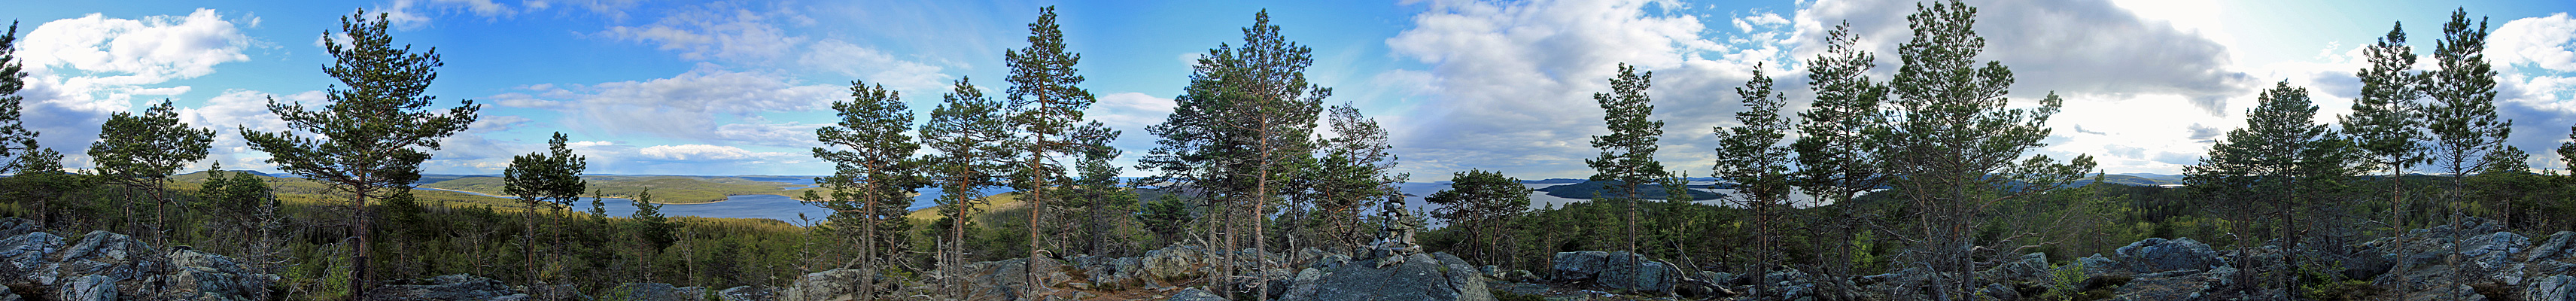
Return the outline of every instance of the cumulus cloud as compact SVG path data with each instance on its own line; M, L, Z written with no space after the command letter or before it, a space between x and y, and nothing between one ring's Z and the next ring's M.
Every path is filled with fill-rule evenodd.
M829 102L846 96L846 87L837 85L805 85L794 79L774 74L720 70L710 65L702 65L698 69L669 78L579 85L534 85L520 88L523 92L492 96L503 106L556 110L565 113L560 124L597 133L634 133L699 142L800 147L813 144L810 135L802 135L821 125L790 122L773 123L758 115L763 113L820 110Z
M1969 2L1979 8L1975 31L1989 43L1981 59L1996 60L2013 67L2017 83L2012 90L2017 98L2035 100L2046 92L2095 95L2104 98L2126 98L2147 94L2183 96L2183 102L2213 116L2227 116L2228 100L2249 95L2263 82L2236 69L2227 47L2197 31L2182 29L2168 21L2146 19L2109 1L1995 0ZM1850 21L1866 46L1878 53L1883 71L1901 64L1894 49L1911 37L1904 17L1915 12L1912 0L1856 0L1848 1L1819 1L1799 11L1802 45L1818 45L1825 37L1824 32L1839 22ZM1798 58L1810 57L1823 51L1822 47L1801 47Z
M806 37L791 35L772 21L796 21L811 24L811 19L786 9L757 11L729 1L699 5L671 12L654 23L638 26L613 26L599 34L621 40L655 44L661 49L677 51L686 59L721 59L745 61L757 61L784 57L797 46L807 41Z
M2492 63L2505 66L2529 64L2550 70L2564 72L2576 72L2576 18L2570 18L2567 13L2561 12L2545 17L2533 17L2519 19L2505 23L2494 31L2489 40L2488 57Z
M199 9L186 16L153 16L136 19L108 18L100 14L46 22L32 29L15 45L29 76L28 86L17 95L27 97L22 104L27 128L43 133L39 143L67 154L67 165L76 168L86 167L85 147L96 138L98 127L110 113L131 110L136 96L174 95L193 90L188 86L163 86L165 82L213 74L218 64L248 60L242 51L254 42L220 14L212 10Z
M1602 132L1599 112L1588 94L1608 90L1604 79L1616 73L1614 66L1623 62L1656 72L1657 85L1653 90L1662 116L1694 116L1667 124L1666 149L1695 149L1694 140L1711 120L1695 116L1716 116L1716 88L1749 77L1750 62L1706 58L1702 54L1715 52L1720 56L1765 58L1760 49L1731 47L1710 38L1703 22L1693 15L1648 13L1647 7L1665 4L1646 1L1539 1L1504 3L1480 1L1430 1L1426 12L1413 18L1413 27L1385 41L1397 56L1429 65L1428 70L1409 70L1380 76L1404 78L1417 74L1431 103L1415 111L1419 118L1389 120L1394 142L1406 160L1404 168L1417 174L1443 174L1472 167L1503 170L1535 176L1578 176L1589 171L1578 162L1593 152L1584 139ZM1667 162L1706 162L1668 151Z

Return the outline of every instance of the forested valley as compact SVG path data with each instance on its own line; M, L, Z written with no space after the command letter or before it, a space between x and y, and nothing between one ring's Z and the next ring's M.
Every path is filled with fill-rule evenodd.
M1261 12L1235 41L1216 41L1197 60L1170 116L1150 128L1114 129L1083 114L1096 101L1051 7L1040 9L1023 47L1005 52L1009 75L997 83L960 77L932 108L908 108L906 96L874 83L850 81L848 99L830 104L840 120L815 131L811 154L836 170L793 196L834 213L801 221L665 216L657 203L701 202L771 188L748 182L608 182L584 176L588 160L556 132L548 150L515 157L499 178L425 180L419 167L446 138L476 123L480 106L470 99L451 107L423 92L443 65L435 49L396 42L384 14L352 13L322 39L335 62L322 70L337 80L326 105L270 100L269 107L295 130L280 133L182 123L169 102L112 116L89 151L94 169L65 169L62 155L19 124L23 73L14 53L15 27L0 45L0 174L0 300L1274 300L2574 300L2576 231L2576 160L2533 167L2530 152L2503 144L2513 121L2496 115L2496 73L2483 57L2487 25L2454 10L2426 59L2398 28L2376 39L2351 115L2318 116L2308 88L2282 82L2262 91L2243 128L2226 133L2172 185L2111 181L2089 156L2037 156L2062 99L2011 100L2013 57L1982 56L1974 6L1935 0L1906 17L1912 35L1895 49L1902 66L1883 66L1845 26L1834 30L1824 53L1801 62L1814 99L1791 99L1760 69L1733 94L1734 116L1657 116L1653 72L1622 64L1592 100L1605 114L1585 190L1589 201L1533 206L1530 181L1482 169L1454 171L1440 193L1407 196L1397 185L1425 176L1400 173L1389 129L1305 75L1315 58ZM205 157L215 131L239 130L287 176L222 169L180 173ZM1657 154L1708 153L1718 158L1711 170L1666 169ZM1659 137L1714 134L1719 148L1662 150ZM1125 130L1150 133L1157 147L1130 151L1108 145ZM1666 130L1667 119L1727 119L1726 127ZM916 188L941 190L934 207L912 211ZM631 202L635 213L611 216L600 202ZM502 198L421 187L496 190ZM2576 159L2576 141L2554 151Z

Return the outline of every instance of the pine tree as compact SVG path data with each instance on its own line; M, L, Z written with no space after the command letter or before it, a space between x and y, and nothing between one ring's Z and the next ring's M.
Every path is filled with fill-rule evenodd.
M2487 169L2483 164L2489 153L2502 150L2513 120L2498 118L2494 104L2497 73L2484 58L2485 41L2489 33L2486 23L2482 18L2473 29L2463 8L2454 12L2449 22L2444 24L2444 38L2438 42L2434 55L2440 70L2431 71L2423 89L2434 100L2423 109L2431 139L2431 157L2435 166L2450 174L2453 179L2451 190L2444 195L2445 203L2450 206L2454 221L2463 215L2461 206L2468 192L2464 180L2468 174Z
M1604 111L1604 119L1611 134L1591 137L1591 145L1600 150L1599 158L1586 160L1587 165L1599 172L1589 180L1614 182L1616 197L1626 202L1625 212L1621 218L1625 223L1625 249L1633 254L1638 253L1637 204L1643 197L1639 185L1667 176L1661 164L1654 158L1664 122L1652 119L1653 104L1646 91L1652 84L1652 72L1637 73L1632 65L1618 64L1618 75L1609 79L1613 93L1596 93L1592 96ZM1639 265L1629 267L1631 271L1642 270L1642 260L1631 260ZM1629 287L1638 287L1637 283L1631 283Z
M2362 83L2361 96L2351 105L2352 115L2343 116L2340 121L2343 129L2366 156L2373 169L2389 171L2386 190L2391 204L2389 226L2399 229L2406 227L2405 217L2408 213L2407 188L2404 182L2406 171L2415 164L2424 162L2424 122L2420 105L2415 101L2424 97L2424 91L2418 86L2426 77L2420 72L2410 70L2418 58L2406 44L2406 37L2400 22L2375 44L2364 49L2371 66L2356 72Z
M1037 283L1040 273L1036 265L1045 250L1041 236L1048 190L1055 189L1050 183L1062 183L1065 167L1050 158L1055 155L1079 153L1084 146L1078 142L1086 138L1075 135L1097 132L1082 129L1083 112L1097 100L1090 92L1077 86L1085 80L1076 67L1082 56L1068 51L1053 6L1040 8L1038 20L1028 25L1031 34L1028 48L1006 51L1006 61L1012 72L1006 81L1012 84L1007 90L1011 115L1008 120L1012 128L1024 136L1022 166L1014 177L1014 186L1022 192L1030 206L1028 272L1025 283ZM1031 296L1038 291L1036 285L1027 288Z
M1081 233L1078 237L1089 237L1083 241L1082 254L1109 256L1113 251L1109 247L1114 241L1114 223L1123 219L1112 218L1112 214L1126 211L1136 203L1134 193L1119 187L1118 175L1122 169L1110 162L1124 152L1109 144L1123 132L1110 129L1099 121L1094 121L1078 129L1076 144L1081 146L1078 159L1074 167L1079 177L1072 182L1077 188L1066 207L1079 209L1080 215L1058 220L1079 221L1078 229Z
M176 110L170 101L166 100L138 115L126 112L116 112L102 127L98 142L94 142L88 152L97 171L129 189L144 191L155 211L155 219L147 231L157 244L167 245L167 206L177 199L166 195L166 179L180 168L207 157L214 134L214 130L193 128L179 120ZM134 215L130 211L136 207L130 201L132 196L128 195L129 204L121 207L129 211L126 215L130 225Z
M2247 127L2229 132L2198 165L2186 167L2185 181L2195 193L2221 206L2234 207L2242 226L2270 221L2280 248L2292 255L2281 257L2283 269L2275 270L2264 283L2282 288L2296 288L2295 275L2303 265L2297 261L2306 254L2297 246L2311 227L2300 224L2302 218L2319 214L2307 209L2336 200L2344 189L2344 180L2357 170L2354 150L2340 136L2314 120L2316 107L2309 99L2308 90L2283 81L2260 95L2258 106L2247 114ZM2251 250L2251 243L2240 244L2240 251Z
M1175 191L1221 203L1215 213L1223 236L1218 249L1240 247L1237 226L1250 224L1254 250L1265 250L1268 204L1279 201L1289 188L1289 179L1311 160L1315 145L1311 138L1317 117L1322 114L1322 100L1331 96L1331 89L1308 83L1303 71L1314 63L1309 48L1284 39L1265 11L1255 14L1255 25L1243 29L1244 43L1239 47L1223 44L1202 56L1193 68L1190 85L1175 100L1178 106L1165 122L1147 129L1161 138L1156 149L1140 160L1143 167L1161 172L1154 181L1186 182L1185 186ZM1219 268L1218 279L1229 279L1237 266ZM1268 288L1267 280L1255 281L1256 290Z
M1467 234L1467 256L1486 262L1499 262L1507 258L1505 239L1496 236L1505 225L1498 224L1528 210L1531 203L1528 188L1517 179L1505 176L1498 172L1472 169L1454 174L1450 189L1437 192L1425 198L1426 202L1445 206L1432 213L1434 217L1445 219L1452 225L1463 228Z
M1362 209L1372 207L1375 201L1397 192L1392 185L1404 181L1409 175L1387 173L1396 166L1397 157L1389 151L1388 132L1373 119L1367 117L1349 103L1329 108L1329 126L1334 135L1330 138L1319 138L1320 153L1313 168L1299 179L1309 182L1307 196L1322 218L1319 239L1328 242L1328 250L1341 251L1354 250L1364 233L1359 228Z
M7 33L0 35L0 158L17 158L39 151L34 140L39 134L23 127L21 110L24 97L17 93L26 87L25 79L28 75L23 69L23 63L17 56L15 43L20 37L17 33L17 22L13 20ZM0 173L12 172L11 167L0 167Z
M525 229L521 242L526 259L525 270L528 286L543 285L539 268L541 261L536 258L537 232L535 217L540 210L551 214L569 208L581 193L588 190L587 182L580 175L586 168L586 158L573 153L568 144L568 136L558 131L549 139L547 152L514 156L511 163L504 171L504 194L517 196L525 209L522 213Z
M290 130L272 133L241 130L251 147L274 156L268 160L281 170L325 183L351 195L351 228L356 244L350 253L352 290L360 300L377 280L367 266L370 252L368 201L408 191L419 178L419 165L431 156L425 151L438 149L443 138L465 129L475 120L480 107L469 100L443 113L423 110L436 99L422 93L437 76L435 69L442 65L434 48L414 54L408 46L396 48L387 30L390 21L381 13L370 19L363 10L341 19L344 39L325 34L324 47L336 60L323 70L346 86L328 89L330 104L315 112L300 104L281 104L271 97L268 108L286 122ZM321 138L301 137L297 132L317 134Z
M1793 183L1789 148L1780 144L1794 122L1783 120L1779 113L1786 101L1786 95L1773 89L1773 80L1763 73L1759 63L1752 70L1753 76L1744 86L1736 89L1746 110L1736 112L1737 127L1717 127L1713 129L1719 140L1715 172L1721 179L1730 180L1737 184L1735 200L1753 213L1752 226L1754 267L1751 275L1767 275L1772 265L1778 264L1775 227L1778 212L1786 209ZM1759 297L1772 293L1766 282L1756 285L1752 294ZM1683 191L1680 197L1687 198L1687 191Z
M1873 54L1856 47L1857 38L1850 33L1849 22L1844 22L1828 32L1826 52L1806 62L1809 84L1816 97L1807 111L1798 113L1797 137L1790 147L1795 151L1798 188L1816 198L1815 205L1844 204L1856 198L1860 193L1876 189L1892 178L1881 172L1879 154L1874 152L1875 143L1864 131L1883 122L1880 105L1887 97L1888 87L1865 76L1875 66ZM1822 207L1828 218L1807 224L1821 241L1849 242L1855 231L1860 231L1861 222L1849 214L1851 205ZM1849 243L1826 244L1815 253L1823 275L1849 275L1852 249ZM1832 285L1825 289L1841 292L1846 286Z
M943 95L943 103L932 111L928 122L919 129L924 144L939 153L925 159L924 171L932 175L933 180L944 192L937 200L946 219L947 232L938 265L951 298L964 298L966 291L963 276L966 229L973 220L973 214L986 197L980 192L981 188L1000 184L999 174L1010 168L1005 161L1014 147L1007 145L1013 141L1004 118L1003 103L985 96L966 77L954 82L952 92Z
M1913 38L1898 48L1903 65L1891 82L1895 97L1890 121L1869 131L1884 143L1880 150L1891 174L1907 175L1892 182L1903 198L1913 203L1922 235L1916 239L1916 258L1945 276L1934 279L1933 291L1950 299L1967 299L1978 285L1971 260L1981 245L1974 233L1975 227L1983 223L1985 211L1998 202L2054 190L2091 172L2095 164L2089 155L2081 155L2064 164L2040 154L2023 159L2022 154L2046 145L2039 142L2050 135L2047 120L2064 102L2051 92L2036 108L2008 109L2005 94L2013 81L2010 69L1999 62L1975 60L1986 42L1973 31L1976 9L1958 1L1918 4L1918 12L1908 17Z
M912 190L926 185L915 172L919 163L912 154L921 147L906 134L912 131L912 114L895 92L859 81L852 81L850 101L835 101L832 105L842 120L835 125L816 129L817 140L828 146L812 148L813 157L834 163L835 175L815 179L819 185L831 191L828 197L809 191L806 198L811 204L835 211L829 218L840 224L858 228L860 242L858 260L862 269L871 273L882 272L885 257L897 256L888 250L910 240L902 234L909 228L904 219ZM873 278L862 278L860 287L869 295L877 294Z

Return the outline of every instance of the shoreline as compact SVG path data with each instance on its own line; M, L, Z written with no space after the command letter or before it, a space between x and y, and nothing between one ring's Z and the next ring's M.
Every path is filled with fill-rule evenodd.
M481 196L501 198L510 198L514 199L519 197L514 195L496 195L477 192L448 189L423 187L415 187L415 189L424 190L434 190L464 193ZM647 202L659 205L692 205L722 203L730 200L730 197L736 195L728 195L726 199L706 202L686 203L660 202ZM805 201L795 197L776 194L742 194L745 195L776 195L799 201ZM610 197L613 198L620 198L632 200L631 198L621 197Z

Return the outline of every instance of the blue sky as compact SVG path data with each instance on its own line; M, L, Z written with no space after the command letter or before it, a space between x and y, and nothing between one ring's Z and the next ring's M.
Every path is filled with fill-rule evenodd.
M824 174L831 168L808 157L813 128L833 121L827 103L846 99L850 80L886 84L926 113L949 82L963 78L999 91L1004 49L1025 47L1026 27L1041 6L1057 5L1071 50L1084 54L1085 86L1102 98L1089 115L1128 133L1115 143L1134 157L1154 143L1142 128L1159 122L1186 81L1189 59L1222 43L1238 43L1254 12L1267 9L1289 39L1315 49L1310 79L1337 90L1330 103L1351 102L1391 128L1403 171L1431 181L1474 167L1525 178L1586 177L1587 136L1605 133L1591 95L1622 61L1656 73L1657 116L1668 121L1661 158L1675 169L1706 175L1714 142L1709 127L1731 125L1736 88L1759 62L1797 99L1805 98L1804 74L1794 71L1832 23L1848 20L1879 53L1881 78L1897 67L1892 45L1903 42L1911 0L1733 1L1083 1L1065 2L869 1L753 2L425 0L421 1L43 1L11 4L0 16L20 20L21 53L33 75L26 123L43 134L42 144L73 154L69 167L87 167L84 151L108 113L139 110L152 101L172 99L192 125L223 129L209 164L267 170L266 155L244 147L235 128L284 129L263 105L269 99L315 103L334 81L318 71L328 60L318 41L355 9L394 14L396 42L438 50L446 64L430 93L449 103L467 98L484 105L482 123L453 138L425 168L432 173L497 174L511 155L540 151L549 132L567 132L598 174ZM2315 90L2325 119L2346 111L2362 47L2402 20L2419 53L2428 52L2452 8L2463 7L2497 27L2488 58L2503 66L2503 114L2517 120L2513 144L2534 153L2538 167L2558 168L2553 150L2575 121L2576 63L2576 4L2562 1L2373 1L1980 0L1979 29L1991 42L1986 56L2015 68L2017 101L2055 91L2070 99L2043 154L2100 156L2107 172L2177 173L2206 150L2210 136L2239 126L2258 89L2283 80Z

